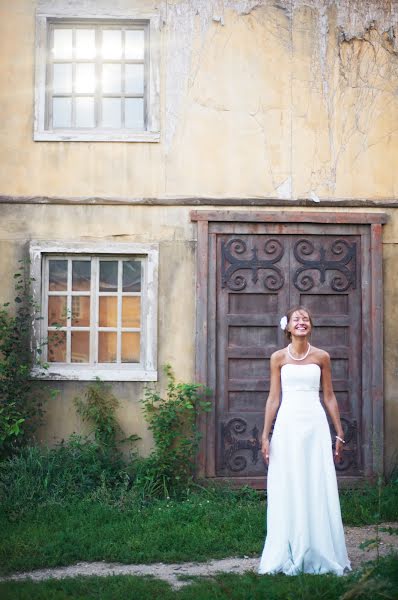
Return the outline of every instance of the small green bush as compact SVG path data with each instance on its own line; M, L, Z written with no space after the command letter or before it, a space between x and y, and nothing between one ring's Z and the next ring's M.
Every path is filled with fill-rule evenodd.
M197 424L198 414L210 410L211 403L204 399L210 390L198 384L176 383L172 369L170 365L165 365L164 369L167 379L167 392L165 397L160 396L152 387L146 387L142 401L144 416L153 435L154 443L154 448L149 457L138 464L135 485L142 490L143 497L160 497L177 496L185 493L193 483L195 464L195 460L200 438L200 434Z
M33 364L33 356L30 345L31 341L32 323L39 318L39 309L33 299L30 289L32 279L28 275L29 263L25 261L20 261L20 271L14 274L16 295L15 300L15 311L11 311L9 303L5 303L0 309L0 457L9 456L23 446L30 442L37 427L41 423L44 412L43 405L46 398L46 389L41 386L32 378L31 371Z

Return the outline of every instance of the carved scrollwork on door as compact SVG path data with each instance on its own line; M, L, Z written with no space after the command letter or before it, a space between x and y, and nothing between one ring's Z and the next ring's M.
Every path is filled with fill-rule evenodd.
M281 260L284 253L284 249L280 241L272 238L267 240L263 247L264 257L259 257L259 250L255 245L248 251L246 242L239 238L234 238L226 242L222 242L221 251L221 279L223 288L227 287L233 291L242 291L247 285L247 280L245 276L237 271L247 270L251 271L251 278L253 283L256 284L259 278L259 271L265 271L263 282L265 288L271 291L276 291L282 288L284 281L283 271L274 265Z
M356 287L356 258L357 248L356 243L349 244L346 240L340 239L335 240L331 245L329 249L331 254L337 258L327 259L327 248L321 244L317 250L310 239L300 239L295 244L293 250L294 256L298 263L304 265L296 269L293 278L293 282L298 291L307 292L315 286L315 282L313 276L307 271L316 270L320 272L320 284L325 282L326 271L336 271L339 273L333 277L330 283L331 289L337 292L344 292L351 286L354 290Z
M247 429L247 422L242 418L234 418L226 423L221 424L222 457L224 468L227 468L234 472L239 472L245 470L247 466L247 458L241 454L236 454L244 450L250 450L252 457L252 464L257 464L259 457L259 453L261 449L261 443L258 436L259 431L256 425L251 431L252 438L242 438L236 437L244 434Z
M342 459L340 463L335 463L336 470L340 472L351 469L358 470L357 453L357 425L356 421L351 421L345 417L341 417L341 423L343 428L345 444L344 445L342 455ZM332 437L332 442L333 452L334 452L336 440L335 436L336 434L335 430L332 424L329 424Z

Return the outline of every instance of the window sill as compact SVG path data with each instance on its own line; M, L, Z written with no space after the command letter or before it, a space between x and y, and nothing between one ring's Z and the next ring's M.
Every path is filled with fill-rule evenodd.
M36 378L44 380L72 380L89 381L98 378L104 381L157 381L158 375L156 370L147 370L140 368L136 368L132 366L115 367L111 366L107 367L103 366L89 367L81 366L51 365L49 368L44 370L36 367L32 371L32 375Z
M105 131L95 132L78 132L64 130L66 131L35 131L33 137L34 141L52 141L75 142L149 142L151 143L160 141L160 132L156 131L128 132Z

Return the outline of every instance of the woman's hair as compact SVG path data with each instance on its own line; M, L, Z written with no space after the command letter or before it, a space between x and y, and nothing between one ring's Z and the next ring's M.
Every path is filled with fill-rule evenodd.
M287 319L287 323L286 327L284 331L285 335L290 342L292 335L291 334L288 330L288 325L293 314L298 311L302 311L306 313L308 315L311 326L311 327L315 326L313 324L313 320L312 315L308 308L305 308L307 307L300 305L299 305L291 307L287 312L286 315Z

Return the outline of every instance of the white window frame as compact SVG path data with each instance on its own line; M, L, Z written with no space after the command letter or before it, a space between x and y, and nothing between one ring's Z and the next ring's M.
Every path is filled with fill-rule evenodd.
M156 243L147 244L133 243L91 243L46 241L48 242L32 241L29 246L31 276L32 280L32 293L34 301L42 307L42 319L34 322L33 329L33 347L37 350L41 348L47 337L46 325L47 321L45 311L47 304L47 291L45 287L45 258L60 258L65 255L72 256L86 257L99 256L121 258L125 256L136 256L143 259L142 280L142 289L141 356L141 363L108 364L100 363L93 365L74 363L48 363L48 368L44 370L38 367L34 367L34 374L46 379L65 380L91 380L97 377L105 381L157 381L157 321L158 269L159 249Z
M160 142L160 20L159 15L151 13L135 13L131 10L129 16L111 15L102 16L98 14L80 16L67 10L50 14L36 13L36 53L34 126L33 137L34 141L89 141ZM146 48L148 69L147 68L145 97L146 111L146 130L137 131L100 129L91 130L65 129L47 129L47 116L46 112L47 98L46 88L47 84L47 63L49 32L50 25L55 22L64 22L75 21L80 24L98 22L109 23L113 25L120 23L121 26L146 23L148 31L148 47Z

